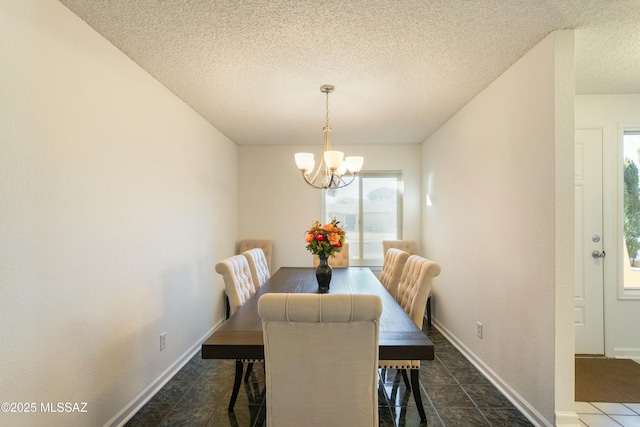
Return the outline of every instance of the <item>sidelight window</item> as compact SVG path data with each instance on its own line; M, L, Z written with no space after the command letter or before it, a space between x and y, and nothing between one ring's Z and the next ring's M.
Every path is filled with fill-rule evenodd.
M623 177L622 181L623 191L623 255L624 289L640 289L640 172L640 130L625 130L623 138Z

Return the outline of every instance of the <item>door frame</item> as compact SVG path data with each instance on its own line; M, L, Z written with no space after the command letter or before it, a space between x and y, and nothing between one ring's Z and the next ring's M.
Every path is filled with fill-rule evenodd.
M614 357L614 350L611 339L613 335L615 326L611 320L610 314L615 308L615 304L618 294L618 281L619 275L617 266L620 253L619 249L620 238L622 231L622 222L618 220L618 213L621 212L623 202L618 193L618 175L621 171L622 160L619 159L622 147L622 131L626 126L615 127L607 124L576 128L576 130L597 130L602 131L602 250L608 255L603 261L603 327L604 357Z
M622 166L623 162L621 157L622 143L622 127L617 127L606 125L601 127L603 139L603 235L608 237L604 238L603 249L610 256L608 262L604 263L603 277L604 327L604 357L614 357L613 335L615 328L615 323L611 317L618 295L619 274L623 272L618 268L621 252L623 223L618 219L622 216L623 202L618 190L618 175L622 173Z
M624 293L622 265L620 261L622 245L623 224L621 220L623 209L623 201L618 186L621 179L623 166L622 153L624 129L640 129L640 122L615 122L576 127L576 130L601 130L603 141L603 212L603 223L602 227L603 249L607 255L603 268L604 352L604 357L625 357L615 346L616 322L614 314L620 300L636 299L640 297L629 292Z

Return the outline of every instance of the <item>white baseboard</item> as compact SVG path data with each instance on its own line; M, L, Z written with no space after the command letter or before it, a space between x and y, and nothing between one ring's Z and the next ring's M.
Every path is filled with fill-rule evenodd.
M192 346L142 391L128 404L121 410L110 420L105 425L105 427L122 426L138 412L162 387L190 361L193 356L201 350L202 343L216 330L222 325L224 319L222 319L207 332Z
M580 423L577 413L573 412L555 412L556 422L556 427L581 427L584 425Z
M613 353L612 357L623 359L640 359L640 348L613 347Z
M467 347L435 319L432 319L433 325L441 333L497 388L530 422L536 426L543 427L554 427L548 421L507 383L488 366ZM573 413L575 417L576 424L556 424L557 426L561 425L565 427L574 426L580 426L577 423L577 414ZM563 415L563 422L567 421L571 418L571 414Z

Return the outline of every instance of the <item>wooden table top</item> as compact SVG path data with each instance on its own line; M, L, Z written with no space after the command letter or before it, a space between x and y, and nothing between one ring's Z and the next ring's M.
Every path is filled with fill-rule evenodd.
M262 323L257 310L258 298L265 293L317 293L317 284L314 268L295 268L283 267L278 270L267 283L202 344L202 359L264 359ZM329 293L352 294L374 294L381 298L383 308L380 320L379 347L379 360L434 360L434 345L416 325L368 268L351 267L346 269L333 269Z

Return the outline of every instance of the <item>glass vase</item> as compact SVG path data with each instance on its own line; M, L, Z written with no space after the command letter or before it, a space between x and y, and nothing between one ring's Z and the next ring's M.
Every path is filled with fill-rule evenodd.
M316 276L318 284L318 293L326 293L329 291L330 283L332 275L332 269L328 262L328 258L326 257L319 256L319 264L316 268Z

